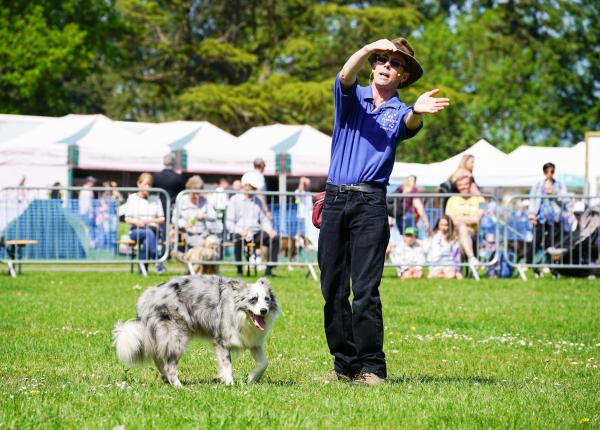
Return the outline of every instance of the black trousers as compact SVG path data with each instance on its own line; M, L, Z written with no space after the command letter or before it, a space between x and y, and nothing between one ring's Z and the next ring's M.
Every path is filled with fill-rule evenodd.
M562 247L562 240L566 235L563 231L563 224L560 222L547 222L539 222L535 225L533 233L533 240L527 252L526 261L531 264L534 261L535 255L539 250L545 250L550 247Z
M387 377L385 355L383 351L384 330L379 289L385 258L385 252L390 236L387 215L385 192L383 188L374 193L352 192L340 193L338 187L327 184L318 249L318 259L321 272L321 289L325 301L324 310L324 328L330 352L334 357L334 370L346 374L361 372L375 373L381 377ZM353 297L352 307L349 302L351 280Z
M269 251L268 262L277 262L279 250L279 238L277 235L275 238L271 239L268 234L260 230L259 232L255 233L251 240L245 240L237 233L232 235L234 246L234 253L236 261L242 261L242 242L246 243L253 243L257 245L267 246ZM272 272L274 265L267 264L267 274ZM242 266L237 266L237 271L242 273Z

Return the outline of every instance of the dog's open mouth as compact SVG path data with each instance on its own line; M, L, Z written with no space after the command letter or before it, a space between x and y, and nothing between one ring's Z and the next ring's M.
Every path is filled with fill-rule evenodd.
M252 312L249 312L250 319L251 319L253 323L259 330L264 331L266 326L265 320L264 316L260 315L256 315Z

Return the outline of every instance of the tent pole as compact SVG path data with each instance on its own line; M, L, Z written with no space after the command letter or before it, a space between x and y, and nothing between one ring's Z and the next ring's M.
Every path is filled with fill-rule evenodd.
M590 190L589 183L589 133L587 132L586 131L584 140L585 144L585 152L584 179L585 177L584 186L584 195L589 195Z
M289 234L286 229L286 223L285 225L286 217L286 199L285 194L287 190L287 175L284 173L280 173L279 176L279 229L279 233L280 237L284 235L284 233Z

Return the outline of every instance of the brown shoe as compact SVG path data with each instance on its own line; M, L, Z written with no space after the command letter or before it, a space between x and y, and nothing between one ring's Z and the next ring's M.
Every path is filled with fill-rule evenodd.
M368 386L368 387L380 385L384 383L386 380L373 373L365 372L361 372L352 380L351 385L360 386Z
M334 381L347 382L351 382L352 378L350 375L345 374L338 372L334 369L331 373L331 380Z
M346 374L340 373L334 370L332 370L328 375L315 377L312 379L317 382L323 383L327 383L335 381L344 382L348 383L352 381L352 377L351 376Z

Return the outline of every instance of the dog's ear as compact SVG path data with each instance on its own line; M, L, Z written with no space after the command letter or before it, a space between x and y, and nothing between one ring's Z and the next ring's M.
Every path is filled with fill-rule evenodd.
M270 288L270 283L267 278L262 277L257 280L257 284L260 285L262 285L268 288Z

